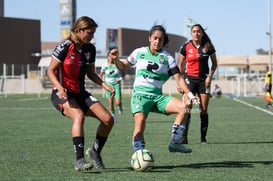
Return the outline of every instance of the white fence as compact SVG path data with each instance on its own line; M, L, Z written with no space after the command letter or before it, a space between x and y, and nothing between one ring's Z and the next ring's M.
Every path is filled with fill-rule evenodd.
M44 77L42 77L39 70L31 70L29 65L24 65L28 70L26 74L16 75L7 75L7 72L14 72L12 71L6 71L6 66L3 64L2 76L0 76L0 94L7 96L9 94L35 94L50 93L52 88L51 82ZM217 79L212 81L211 90L212 92L216 83L219 86L224 94L229 94L236 97L244 96L242 97L255 96L259 96L264 95L264 74L234 74L230 75L226 75ZM126 74L126 75L122 83L122 92L126 94L131 94L133 89L134 75L132 74ZM169 79L163 86L163 93L171 95L172 94L177 94L177 87L175 82L173 79ZM91 92L105 94L102 88L96 85L92 81L88 80L86 82L86 88L90 90ZM11 66L11 70L13 70L13 66Z
M264 82L263 78L253 79L252 80L248 79L243 75L238 75L237 77L230 80L212 80L211 90L212 92L216 83L222 90L223 94L228 94L232 95L236 97L240 97L259 96L264 95ZM6 78L0 76L1 89L0 93L6 96L9 94L37 94L39 95L45 93L51 93L51 84L48 84L45 88L44 81L39 79L26 79L24 75L20 76L6 76ZM163 88L163 92L170 95L173 94L177 94L177 88L176 83L172 78L164 84ZM104 92L102 88L96 85L90 80L86 82L86 88L93 93L104 94ZM122 82L122 92L125 94L131 94L133 89L133 80L126 80Z
M236 76L238 77L232 79L232 95L236 96L237 97L243 96L244 97L255 96L264 95L264 77L262 77L248 78L250 77L246 74L240 74Z

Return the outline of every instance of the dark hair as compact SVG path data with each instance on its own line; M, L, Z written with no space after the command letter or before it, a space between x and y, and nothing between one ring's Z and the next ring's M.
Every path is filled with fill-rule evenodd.
M202 41L201 44L206 48L209 50L214 49L214 46L211 41L209 37L205 31L205 29L199 24L194 24L191 28L191 32L193 28L197 26L200 28L203 33Z
M169 39L165 29L162 25L155 25L150 29L149 34L149 36L151 36L153 32L157 30L161 31L164 35L164 39L163 46L167 45L169 41Z
M209 37L205 31L205 29L199 24L194 24L191 28L191 32L193 28L197 26L202 30L203 34L202 41L202 45L204 42L204 44L208 42L208 41L212 42L211 41Z

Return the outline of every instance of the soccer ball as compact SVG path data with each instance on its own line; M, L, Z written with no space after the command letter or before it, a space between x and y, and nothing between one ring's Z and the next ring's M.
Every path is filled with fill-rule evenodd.
M134 170L138 172L141 172L150 171L154 165L154 159L153 155L149 150L145 149L141 149L133 153L133 154L131 158L131 165Z

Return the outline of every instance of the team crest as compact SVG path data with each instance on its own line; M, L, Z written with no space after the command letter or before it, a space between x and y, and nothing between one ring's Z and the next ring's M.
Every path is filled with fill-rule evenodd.
M136 103L135 106L136 109L139 109L140 105L139 107L139 103Z
M85 56L88 61L90 58L90 52L86 52L88 53L85 53Z
M202 51L205 55L207 52L206 48L203 48Z
M164 62L164 55L160 55L160 63L163 64Z

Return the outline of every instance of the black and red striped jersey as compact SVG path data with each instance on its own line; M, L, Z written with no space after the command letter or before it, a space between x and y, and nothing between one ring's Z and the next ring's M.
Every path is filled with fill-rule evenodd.
M87 65L95 63L96 50L94 45L92 44L84 44L81 50L77 50L75 46L76 46L71 40L67 40L57 46L54 51L52 55L53 58L62 63L59 69L55 72L56 76L61 84L65 88L70 92L75 93L79 93L85 90L85 77L87 70Z
M192 39L184 44L183 45L180 49L180 54L186 57L186 67L185 71L187 75L195 77L204 78L208 75L209 71L209 67L208 62L210 56L216 52L216 51L213 46L213 48L210 51L205 48L205 47L201 45L199 48L195 47L192 41Z

